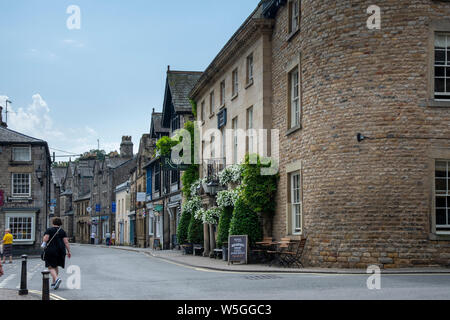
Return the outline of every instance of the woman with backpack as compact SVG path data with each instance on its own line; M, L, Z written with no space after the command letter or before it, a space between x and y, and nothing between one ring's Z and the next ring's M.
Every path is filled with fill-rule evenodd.
M62 228L62 222L60 218L57 217L52 220L53 227L46 230L43 240L43 247L45 248L43 254L43 259L45 262L45 267L49 270L53 280L51 286L54 290L58 289L61 283L61 279L59 277L59 272L58 267L65 268L65 264L66 250L68 258L71 258L71 254L70 249L68 238L66 232Z

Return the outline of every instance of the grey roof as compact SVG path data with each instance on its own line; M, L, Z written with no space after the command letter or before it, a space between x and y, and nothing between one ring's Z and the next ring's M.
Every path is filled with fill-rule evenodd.
M114 169L135 158L127 158L119 157L117 158L109 158L105 159L105 163L107 168L111 168Z
M67 169L66 167L58 167L56 168L51 168L51 170L53 182L56 186L60 187L64 178L65 178L65 174Z
M80 196L75 200L73 201L78 201L89 200L91 197L91 193L87 193L87 194Z
M61 196L68 195L72 195L73 194L72 190L69 189L60 194Z
M89 167L79 167L77 168L78 174L82 177L93 177L93 168Z
M33 143L46 144L46 141L34 138L20 133L1 126L0 127L0 143Z
M170 132L170 128L166 128L162 127L162 113L157 113L153 112L151 121L150 134L152 138L156 138L155 134L158 133L168 133Z
M170 90L173 105L176 112L191 112L192 108L189 99L189 94L201 76L203 72L181 71L167 71L167 83Z

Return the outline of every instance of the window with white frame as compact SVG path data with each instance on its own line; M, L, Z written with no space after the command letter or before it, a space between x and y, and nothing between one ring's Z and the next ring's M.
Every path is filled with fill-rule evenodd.
M300 98L299 75L299 71L297 66L289 75L290 91L290 116L291 124L290 122L291 129L300 125Z
M221 131L221 139L222 147L221 154L222 152L223 163L226 164L226 132L225 128L222 128Z
M237 156L238 150L238 137L237 133L238 123L238 118L236 117L232 120L233 138L233 164L237 164L238 162L238 154Z
M254 138L252 128L253 130L253 107L250 107L247 111L247 119L248 139L248 151L249 153L253 153L255 152L254 147Z
M154 220L155 220L153 216L151 214L149 217L149 235L152 236L154 235Z
M232 93L233 97L237 95L238 93L238 85L239 87L238 80L238 69L236 68L232 73Z
M246 81L248 85L249 84L253 81L253 53L247 57L247 77Z
M160 216L157 216L156 221L156 237L160 237L161 235L161 221Z
M25 242L31 242L35 240L35 214L17 213L6 213L6 226L10 229L14 239L14 242L18 243Z
M435 191L436 223L436 232L450 234L450 159L445 161L436 161L435 168Z
M220 84L220 105L223 106L225 105L225 97L226 93L225 80L223 80Z
M201 121L204 121L205 119L205 102L204 100L201 104Z
M13 173L12 176L12 193L13 197L17 197L30 196L31 194L31 174L23 173Z
M13 147L12 150L12 160L15 161L22 162L31 161L31 147L27 146L25 147Z
M212 115L214 111L214 107L215 101L214 92L213 90L210 94L210 115Z
M300 234L302 231L302 212L301 189L301 177L300 172L296 172L291 174L291 203L292 225L292 234Z
M434 74L434 93L435 99L444 100L450 100L450 34L440 33L435 33L435 51Z
M289 14L290 20L289 29L289 33L291 33L297 31L299 27L300 13L300 0L294 0L289 3Z

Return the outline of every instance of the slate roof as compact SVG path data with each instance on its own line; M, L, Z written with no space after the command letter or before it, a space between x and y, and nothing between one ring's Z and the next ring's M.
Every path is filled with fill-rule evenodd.
M115 169L116 168L133 159L135 158L123 158L119 157L117 158L109 158L105 159L105 163L107 168Z
M58 168L51 168L51 170L53 182L56 186L60 187L64 178L65 178L65 174L67 169L66 167L60 167Z
M152 115L150 130L150 134L152 138L157 138L156 135L156 133L168 133L170 132L170 128L166 128L162 127L162 113L157 113L153 112Z
M181 71L170 71L170 69L167 73L167 83L170 90L173 105L176 112L191 112L192 108L189 99L189 94L201 76L203 72Z
M47 144L46 141L34 138L20 133L1 126L0 127L0 143L20 143L41 144Z

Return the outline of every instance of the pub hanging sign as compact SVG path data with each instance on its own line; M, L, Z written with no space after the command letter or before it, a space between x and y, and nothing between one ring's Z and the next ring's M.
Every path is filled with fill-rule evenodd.
M175 171L185 171L189 169L190 168L190 164L180 164L174 163L170 157L161 157L162 167L164 170Z
M4 204L4 191L2 190L0 190L0 206L1 208Z

